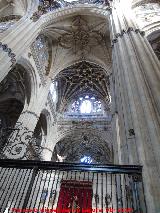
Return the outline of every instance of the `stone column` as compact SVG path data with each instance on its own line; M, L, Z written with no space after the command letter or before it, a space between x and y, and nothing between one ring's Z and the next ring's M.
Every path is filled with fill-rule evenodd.
M41 24L39 21L35 23L27 16L25 16L15 24L15 28L14 26L6 31L7 34L4 33L4 35L0 40L0 82L1 82L11 69L19 58L22 56L25 51L37 37L40 31L40 28Z
M39 91L36 98L33 100L32 104L29 105L28 108L25 107L18 120L11 135L10 135L7 146L4 149L4 156L5 158L14 159L27 159L33 156L34 154L34 150L32 150L30 145L33 143L33 133L41 113L43 109L47 99L49 87L50 86L49 79L46 87L42 87Z
M122 163L137 164L141 164L143 167L143 178L144 182L146 199L147 199L148 212L159 212L160 208L160 201L159 203L160 192L159 188L160 182L160 157L159 153L160 147L160 85L160 65L149 45L149 44L144 35L133 23L133 22L129 17L129 11L127 10L128 14L124 14L121 4L114 5L110 19L110 24L113 52L112 58L113 62L113 75L115 79L114 89L115 91L115 97L119 121L120 132L121 154L125 156Z

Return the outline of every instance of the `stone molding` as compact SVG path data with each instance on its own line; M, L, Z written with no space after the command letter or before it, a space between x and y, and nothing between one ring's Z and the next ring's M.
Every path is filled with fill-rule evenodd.
M96 15L106 17L111 14L111 8L110 10L110 14L109 11L97 6L93 5L82 5L78 4L80 5L75 5L74 7L68 6L70 7L61 8L51 12L43 15L42 20L42 28L54 21L58 20L59 18L67 16L71 14L77 13L86 14L86 11L88 14L92 14L94 13Z
M140 33L141 36L144 36L145 34L145 32L140 30L141 29L136 28L135 30L133 27L128 27L128 29L126 30L123 29L123 30L120 31L122 32L115 34L115 38L112 39L111 44L112 48L114 45L114 44L118 42L118 38L122 38L124 35L125 34L129 33L128 34L131 32L135 32L136 34Z
M132 9L136 8L137 7L144 5L142 4L156 3L160 3L160 1L158 0L142 0L140 1L139 1L135 3L132 4Z
M45 86L47 85L46 82L47 84L46 80L46 76L44 74L41 64L39 62L40 59L38 57L38 53L36 52L36 48L34 46L34 41L31 46L31 54L35 63L37 69L41 80L42 85Z
M16 54L12 52L11 48L9 48L7 44L2 44L4 43L0 42L0 49L3 51L8 53L8 57L12 58L10 60L12 64L11 67L13 67L16 63Z
M17 21L21 18L23 17L19 15L10 15L8 16L0 17L0 22L7 22L12 20L16 20Z
M30 114L34 115L38 120L39 118L39 116L34 112L26 110L27 111L25 111L20 114Z
M47 102L48 104L53 117L54 120L55 118L54 125L56 121L57 122L56 114L55 109L54 102L53 102L51 93L50 92L48 93Z
M78 5L69 5L64 7L54 8L56 9L51 11L54 12L62 13L61 12L63 13L63 10L73 9L78 7L81 8L82 8L82 6L80 5L83 5L83 9L85 7L89 7L104 10L102 11L107 11L111 13L112 13L112 8L108 5L106 6L105 4L104 6L96 4L87 4L89 5L85 4L87 5L81 4L76 4ZM30 19L34 22L36 22L39 18L45 14L49 13L43 6L39 6L38 9L39 10L35 12Z

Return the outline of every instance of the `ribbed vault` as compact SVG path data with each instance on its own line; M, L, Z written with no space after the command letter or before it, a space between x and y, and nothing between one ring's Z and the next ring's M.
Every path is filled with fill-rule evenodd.
M53 64L51 77L53 78L62 70L80 61L89 61L98 64L107 70L109 70L111 66L111 48L110 39L109 24L106 19L94 16L86 15L75 14L62 20L57 21L56 23L52 21L45 26L42 32L43 34L52 39L53 43L53 50L52 48L53 56Z
M57 75L56 80L58 83L58 93L59 93L57 106L57 110L60 112L64 111L70 102L75 99L80 95L93 95L104 102L104 103L107 107L110 101L109 88L109 76L105 71L104 69L97 65L84 61L80 62L67 68L62 71Z
M102 163L106 164L112 162L112 154L107 144L107 142L101 139L97 136L92 133L88 133L84 131L74 134L74 133L70 135L59 141L56 145L54 149L53 158L53 160L60 160L60 158L67 162L80 162L80 159L84 157L84 156L88 156L92 158L92 163Z

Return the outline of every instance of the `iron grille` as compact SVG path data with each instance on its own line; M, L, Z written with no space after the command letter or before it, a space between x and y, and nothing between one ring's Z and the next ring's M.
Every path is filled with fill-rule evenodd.
M146 213L147 211L143 187L142 174L142 166L110 165L98 165L90 164L92 165L69 163L58 163L45 161L17 160L6 160L4 159L0 161L0 211L5 213L12 212L65 212L63 211L73 212L73 208L70 208L73 203L74 199L78 202L78 208L77 212L112 212L123 212Z

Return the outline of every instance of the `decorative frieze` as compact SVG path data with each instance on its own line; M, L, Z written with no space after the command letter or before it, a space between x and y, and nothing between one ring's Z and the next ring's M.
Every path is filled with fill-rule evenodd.
M56 119L55 107L54 104L51 93L50 92L48 93L47 102L50 108L53 118Z
M109 0L99 0L95 1L89 0L80 0L71 2L65 1L62 2L54 1L40 0L40 5L38 7L38 11L37 11L32 15L31 20L33 20L35 22L43 15L51 11L53 11L60 8L70 7L74 6L78 4L87 4L98 5L96 6L101 5L102 5L107 8L105 9L111 12L111 8L110 5Z
M140 33L141 36L144 36L145 34L145 32L140 30L140 29L135 28L137 29L132 28L134 27L130 27L126 30L123 29L123 31L122 29L120 33L115 34L115 38L113 38L111 43L113 44L111 46L113 47L115 43L119 42L118 41L118 38L122 38L124 34L128 34L127 33L129 34L131 32L135 32L136 34Z
M8 53L8 55L11 59L10 60L12 64L11 67L13 67L16 63L16 54L12 52L11 48L9 48L7 44L2 44L4 43L0 42L0 49L3 51Z
M35 112L29 111L28 110L21 113L22 114L31 114L38 119L39 117Z
M10 15L8 16L0 17L0 22L7 22L11 20L19 21L18 20L23 16L17 15Z
M133 3L132 8L133 10L133 8L141 6L145 4L154 3L160 3L160 1L158 0L141 0L137 2L136 0L136 3Z
M32 45L31 49L31 53L36 65L40 78L43 86L47 85L46 84L46 80L41 64L40 65L39 60L35 47L34 49L34 45Z

